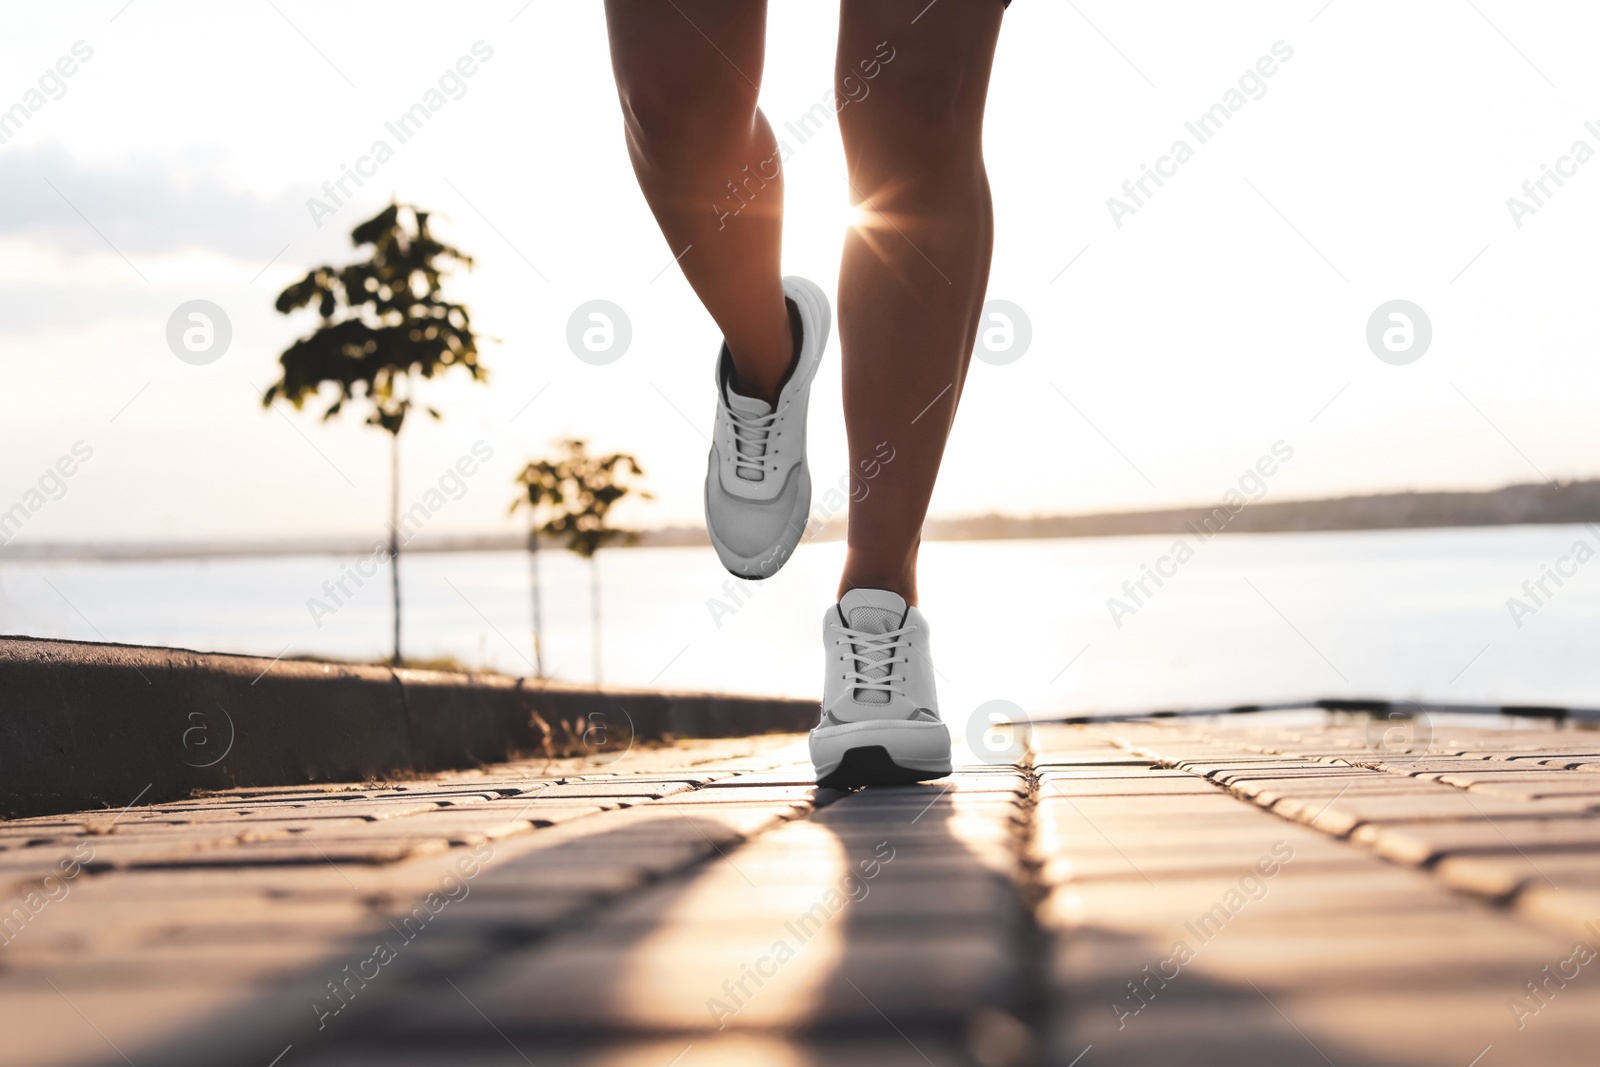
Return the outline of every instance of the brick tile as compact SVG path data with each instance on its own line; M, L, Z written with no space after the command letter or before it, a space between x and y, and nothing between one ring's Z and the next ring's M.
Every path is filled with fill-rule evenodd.
M811 806L819 791L814 783L779 785L740 785L736 781L669 796L661 803L674 804L724 803L783 803L792 806ZM835 799L831 795L825 799Z
M807 1037L731 1032L632 1040L600 1036L554 1039L544 1036L519 1048L541 1067L665 1067L676 1059L687 1067L920 1067L971 1063L968 1045L945 1034L913 1031L903 1036L884 1023L881 1033ZM296 1067L438 1067L442 1050L409 1048L375 1039L372 1044L311 1055ZM489 1040L479 1035L453 1037L447 1046L450 1067L500 1067L522 1062L500 1037L489 1031Z
M1003 945L979 933L943 932L937 940L912 935L883 937L850 931L847 944L825 933L804 942L782 929L747 933L740 928L721 938L661 936L630 947L597 946L583 941L565 941L519 953L506 953L479 974L458 983L468 999L509 1033L567 1032L602 1027L609 1032L715 1030L720 1020L737 1029L820 1025L880 1026L885 1014L901 1026L938 1025L982 1005L1010 1003L1019 977ZM381 1024L403 1033L412 1028L479 1033L483 1024L473 1007L421 987L398 1000ZM745 978L746 997L728 988L758 966L776 972L760 986ZM795 951L781 966L760 963L782 939ZM740 1010L719 1020L712 999Z
M693 786L683 782L655 782L630 780L621 777L607 780L594 780L553 785L546 788L538 794L541 799L644 798L656 798L689 791Z
M1274 813L1301 821L1333 835L1346 836L1360 825L1512 818L1565 818L1594 813L1600 804L1582 799L1554 799L1530 801L1488 797L1472 798L1457 790L1438 789L1430 792L1407 795L1348 795L1338 798L1281 799L1273 807Z
M1153 1064L1180 1063L1201 1067L1236 1067L1240 1064L1269 1064L1276 1067L1464 1067L1482 1055L1477 1067L1503 1063L1575 1067L1592 1061L1592 1021L1600 1006L1589 994L1572 993L1569 1006L1557 1000L1518 1032L1505 1006L1505 989L1433 990L1421 985L1400 997L1391 992L1291 993L1268 986L1214 987L1191 993L1174 984L1165 1002L1159 998L1118 1030L1116 1016L1106 1007L1088 1004L1060 1020L1049 1045L1052 1062L1065 1064L1092 1042L1093 1046L1079 1067L1086 1067L1091 1056L1106 1067L1148 1067Z
M1550 886L1542 879L1529 881L1514 902L1516 911L1534 921L1585 941L1592 947L1600 946L1600 878L1585 886L1576 887L1559 880L1557 887Z
M1180 779L1189 776L1189 772L1179 769L1154 767L1147 761L1141 761L1136 765L1099 765L1080 767L1041 767L1037 773L1042 784L1057 781L1066 782L1101 779Z
M1267 808L1286 797L1305 798L1327 798L1346 795L1406 795L1426 791L1430 786L1426 783L1384 775L1378 772L1356 773L1240 779L1228 784L1229 792Z
M1153 884L1136 879L1078 882L1056 887L1047 896L1039 912L1042 924L1067 930L1086 928L1132 933L1155 926L1176 926L1205 912L1235 891L1246 893L1247 913L1255 918L1289 916L1313 920L1339 913L1369 913L1379 899L1386 914L1433 910L1462 911L1471 905L1452 897L1424 874L1380 862L1327 868L1284 867L1269 879L1243 865L1214 873L1177 876L1155 880ZM1255 876L1240 888L1247 873Z
M1399 862L1418 864L1430 862L1446 855L1573 850L1600 852L1600 822L1587 820L1482 819L1474 821L1363 826L1354 832L1351 839L1374 848L1379 854Z
M1328 1041L1315 1046L1251 989L1216 989L1196 984L1174 987L1164 1000L1158 998L1134 1017L1120 1020L1108 1000L1078 1005L1053 1017L1047 1048L1050 1063L1065 1065L1082 1055L1085 1065L1093 1055L1096 1067L1150 1067L1161 1064L1183 1064L1187 1067L1237 1067L1241 1064L1269 1064L1273 1067L1326 1067L1331 1061L1342 1067L1393 1067L1394 1060L1353 1059L1342 1046ZM1325 1048L1335 1059L1329 1060L1320 1049Z
M920 925L932 920L999 923L1015 921L1019 912L1015 887L985 870L962 864L947 865L937 878L938 892L928 893L926 877L899 878L898 859L883 867L875 878L846 881L843 868L827 885L817 885L814 878L791 877L786 880L772 879L770 870L745 864L741 855L696 880L694 893L684 895L680 887L663 885L606 908L606 925L637 931L669 921L674 924L765 924L775 936L781 933L782 924L813 909L825 889L847 884L856 895L846 907L851 930L883 923Z
M1383 988L1398 994L1414 986L1515 990L1523 979L1572 951L1565 939L1503 919L1497 924L1467 908L1438 912L1418 909L1392 917L1351 912L1318 917L1296 916L1278 921L1253 914L1247 907L1229 918L1225 909L1209 920L1203 915L1164 927L1145 927L1134 933L1080 930L1060 947L1052 968L1052 980L1065 995L1139 1007L1140 993L1128 990L1130 980L1144 994L1159 990L1165 976L1168 985L1180 987L1195 979L1227 987L1248 988L1249 982L1284 989L1326 991ZM1192 957L1172 979L1175 946L1181 943ZM1444 956L1452 961L1452 969L1442 972L1437 961Z
M6 1035L0 1046L0 1065L7 1067L66 1067L81 1064L120 1063L115 1048L138 1058L141 1045L178 1030L195 1027L217 1011L247 1002L248 990L213 978L210 984L199 984L186 988L143 988L136 986L70 990L65 996L41 983L37 988L7 989L0 999L0 1032Z
M1042 790L1039 799L1041 811L1060 804L1096 820L1109 815L1121 815L1132 818L1161 819L1192 814L1234 812L1243 808L1237 798L1218 788L1207 793L1163 796L1116 795L1105 797L1063 795L1050 790Z
M1600 856L1593 853L1512 853L1453 856L1439 862L1433 871L1441 881L1459 890L1492 899L1508 898L1524 886L1535 884L1552 887L1594 888L1600 885Z
M1200 795L1219 793L1222 787L1197 777L1186 774L1182 777L1116 778L1106 779L1052 780L1046 788L1054 795L1076 797L1111 796Z
M1556 773L1560 777L1540 778L1509 776L1492 780L1468 780L1464 778L1446 783L1466 787L1472 794L1528 800L1565 797L1585 797L1600 798L1600 780L1580 772L1565 771ZM1459 776L1446 776L1453 780Z

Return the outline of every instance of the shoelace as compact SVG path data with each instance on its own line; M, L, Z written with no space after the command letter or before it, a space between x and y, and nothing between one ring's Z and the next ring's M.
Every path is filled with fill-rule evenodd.
M895 654L903 638L913 627L907 626L880 634L852 629L838 624L834 629L835 636L834 645L851 646L853 650L849 658L854 660L857 670L845 669L844 674L846 685L839 699L860 689L887 693L891 703L896 696L906 696L905 690L898 684L906 681L906 675L892 673L892 664L909 662L909 657ZM887 672L883 677L871 677L861 670L864 664L867 671L883 669ZM881 658L871 658L876 654L881 654Z
M735 474L748 480L760 480L764 473L764 458L766 454L768 438L779 413L775 410L765 415L746 415L729 406L728 411L734 433L734 453L732 457L735 467ZM741 473L747 470L756 477L749 477Z

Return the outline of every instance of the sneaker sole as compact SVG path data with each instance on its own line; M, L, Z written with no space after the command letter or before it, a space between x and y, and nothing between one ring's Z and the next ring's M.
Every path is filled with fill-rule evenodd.
M798 493L783 528L783 534L774 544L752 555L744 555L727 546L719 536L712 521L710 501L710 486L718 471L718 457L714 447L708 458L708 472L703 498L708 535L724 568L737 577L760 581L778 572L803 538L811 509L812 489L807 452L806 425L809 412L809 392L829 340L832 314L828 298L820 287L804 278L785 278L793 284L794 292L789 295L817 327L822 341L817 356L803 380L803 402L805 413L797 422L801 439L797 476L792 468L789 477L799 477ZM760 502L746 502L758 507Z
M943 777L952 771L949 729L942 723L891 720L853 723L812 729L808 743L819 786L838 789L875 785L902 784Z

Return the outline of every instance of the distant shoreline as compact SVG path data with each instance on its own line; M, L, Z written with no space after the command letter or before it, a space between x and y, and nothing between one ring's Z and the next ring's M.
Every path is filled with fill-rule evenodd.
M1041 539L1194 533L1270 533L1600 523L1600 479L1555 484L1521 484L1488 491L1391 493L1300 501L1248 501L1240 508L1193 506L1143 511L1025 517L995 515L931 520L924 526L924 539L935 541ZM0 561L99 560L103 561L361 555L371 552L376 538L330 537L246 542L23 543L0 547ZM404 554L523 550L528 546L526 533L496 533L420 539L403 547ZM671 527L639 532L639 547L701 546L709 544L702 527ZM812 540L831 541L844 538L844 522L836 520L821 528ZM541 547L559 551L560 543L541 540Z

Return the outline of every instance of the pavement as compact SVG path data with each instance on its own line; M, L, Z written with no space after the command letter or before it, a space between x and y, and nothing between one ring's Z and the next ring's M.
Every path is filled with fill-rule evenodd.
M840 793L815 789L801 735L640 745L610 763L532 760L391 781L220 791L160 804L0 821L0 1065L239 1064L277 1067L837 1065L1402 1065L1460 1067L1595 1064L1600 1042L1600 733L1536 723L1517 729L1333 721L1309 714L1296 721L1240 717L1038 727L1013 763L968 762L942 782Z

